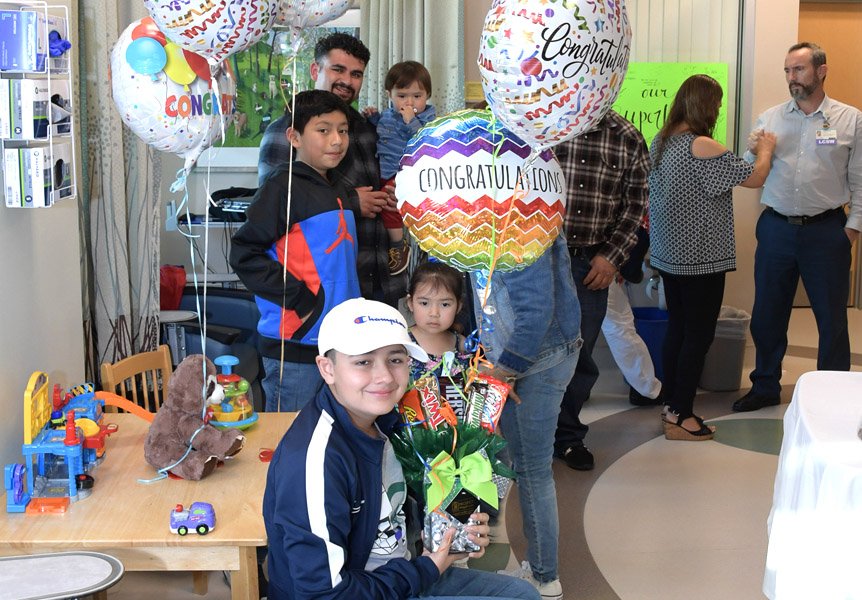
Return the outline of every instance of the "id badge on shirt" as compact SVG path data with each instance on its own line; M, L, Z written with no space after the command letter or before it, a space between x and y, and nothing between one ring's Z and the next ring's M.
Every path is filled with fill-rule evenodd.
M835 145L837 142L837 129L832 129L825 128L816 130L815 136L816 144L819 145Z

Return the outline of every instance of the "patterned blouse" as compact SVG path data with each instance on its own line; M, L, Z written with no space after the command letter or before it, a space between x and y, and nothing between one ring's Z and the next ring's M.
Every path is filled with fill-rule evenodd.
M697 136L690 131L667 138L659 166L655 166L655 158L659 137L653 140L650 154L654 165L649 177L650 198L649 203L650 235L651 239L650 260L652 266L669 274L687 276L714 274L735 270L736 263L732 195L732 189L752 175L753 166L729 151L716 157L701 159L692 154L691 147Z

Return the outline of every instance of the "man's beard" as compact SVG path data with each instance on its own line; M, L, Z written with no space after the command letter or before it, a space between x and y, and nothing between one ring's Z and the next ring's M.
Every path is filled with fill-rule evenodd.
M789 85L789 90L792 98L796 100L804 100L811 96L816 90L816 84L806 85L799 83L794 83Z

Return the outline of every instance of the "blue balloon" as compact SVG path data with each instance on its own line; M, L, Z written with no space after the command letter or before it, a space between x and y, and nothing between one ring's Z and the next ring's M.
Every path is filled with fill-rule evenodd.
M126 50L126 59L129 65L137 72L141 74L152 75L162 71L167 61L167 55L165 49L157 40L146 37L141 37L132 41L128 46Z

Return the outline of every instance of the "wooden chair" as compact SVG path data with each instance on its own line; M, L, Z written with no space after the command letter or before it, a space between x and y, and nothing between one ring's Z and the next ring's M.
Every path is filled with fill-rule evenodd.
M172 372L172 363L169 347L161 344L157 350L139 353L114 363L102 363L101 368L102 387L105 391L124 397L134 405L140 406L150 413L157 412L165 397ZM208 571L192 571L194 593L198 595L206 595L208 586Z
M139 353L113 363L102 363L101 368L102 386L104 390L123 397L152 413L157 411L165 397L172 372L172 365L170 351L168 345L160 345L157 350Z

